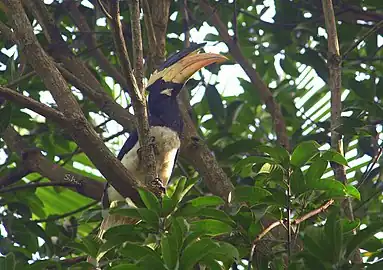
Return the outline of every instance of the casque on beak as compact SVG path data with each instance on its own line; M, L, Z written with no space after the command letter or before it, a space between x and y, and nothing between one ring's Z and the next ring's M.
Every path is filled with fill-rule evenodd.
M216 63L221 63L227 60L226 57L219 54L211 53L193 53L183 58L171 67L164 77L163 77L165 81L170 81L176 83L184 83L196 72L202 68L211 64Z
M219 54L211 53L198 53L198 51L194 51L180 59L172 65L154 73L152 75L149 80L148 85L150 85L159 79L161 79L166 82L176 83L180 84L184 84L193 74L202 68L211 64L216 63L221 63L229 59L224 56Z

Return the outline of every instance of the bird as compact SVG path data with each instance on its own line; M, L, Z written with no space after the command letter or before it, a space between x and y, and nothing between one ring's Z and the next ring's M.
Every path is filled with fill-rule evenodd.
M183 123L181 113L177 101L177 97L184 85L194 73L204 67L214 63L221 63L227 60L225 56L214 53L198 53L205 43L201 44L192 44L187 48L176 53L169 57L150 77L147 84L146 89L148 93L148 118L150 129L150 135L153 143L156 165L156 170L157 178L163 187L166 187L174 168L178 153L181 144L180 137L183 130ZM129 134L128 138L124 144L117 157L127 169L139 181L144 182L146 174L144 170L142 170L139 152L140 148L137 131L135 130ZM125 198L112 186L107 183L102 201L105 209L116 207L121 202L126 202L130 205L136 206L130 198ZM110 214L104 210L103 215L103 220L100 227L98 236L101 240L105 231L114 226L125 224L130 224L135 221L130 218L114 214Z

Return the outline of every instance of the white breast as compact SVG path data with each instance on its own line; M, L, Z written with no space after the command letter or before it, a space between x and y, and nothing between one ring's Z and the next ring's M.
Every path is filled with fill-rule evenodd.
M174 165L177 152L180 147L180 140L178 134L174 131L166 127L155 126L150 128L150 135L155 138L156 152L156 167L157 175L162 181L165 186L170 178ZM137 151L140 147L139 142L137 142L131 150L123 157L121 161L124 166L136 177L138 181L144 181L146 174L146 172L139 168L139 161ZM108 189L109 202L118 201L123 201L124 199L111 185Z

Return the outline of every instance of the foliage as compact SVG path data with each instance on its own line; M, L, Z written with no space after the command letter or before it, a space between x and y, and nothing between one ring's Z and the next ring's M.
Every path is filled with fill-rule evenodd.
M255 269L282 269L290 252L290 269L352 269L351 259L360 251L367 269L381 269L383 260L383 239L376 234L383 231L382 212L381 141L379 135L381 131L382 101L383 55L381 29L367 37L357 48L349 52L343 62L342 84L344 89L342 124L337 130L344 135L345 157L329 148L330 132L328 74L326 63L327 43L320 1L261 1L236 0L236 24L232 23L234 4L229 1L210 2L216 9L221 19L237 37L244 57L253 65L281 107L293 149L290 153L276 142L273 123L254 85L246 78L222 78L222 69L233 66L236 62L213 30L203 38L210 46L219 45L230 60L220 70L213 66L200 73L201 81L192 78L186 87L193 98L192 114L200 133L235 187L231 204L227 206L222 198L212 195L199 172L181 159L176 167L165 197L160 200L146 190L138 190L144 205L137 208L122 206L112 211L118 214L140 219L139 224L115 226L106 232L104 243L95 238L102 215L101 205L91 205L85 210L76 211L93 201L66 187L47 187L0 192L0 219L2 232L0 244L0 269L89 269L90 265L83 259L88 255L101 260L102 269L193 269L199 264L211 269L245 269L252 246L256 246L252 264ZM0 134L10 125L14 126L27 142L43 150L46 158L68 170L98 181L103 181L95 166L70 138L56 124L7 101L0 109ZM84 43L85 35L76 28L64 1L53 1L48 7L57 20L67 43L95 74L108 94L122 105L131 102L115 83L110 83L108 72L100 68L91 48ZM363 21L383 18L381 1L365 0L336 5L335 10L339 19L338 30L341 52L346 51L372 27ZM76 97L88 119L94 124L99 135L105 139L122 129L115 122L110 122L95 104L74 88ZM114 67L118 67L109 28L102 23L93 24L99 14L93 9L80 4L79 9L93 27L100 49ZM165 49L170 53L183 48L182 36L185 32L181 1L172 1ZM293 221L321 207L330 199L336 200L333 206L291 227L293 244L288 248L285 225L280 226L259 241L254 241L270 223L287 218L287 208L291 211ZM17 90L36 100L49 104L49 95L40 79L35 76L17 83ZM0 75L1 86L18 78L17 69L24 65L22 57L10 56L1 50L0 60L4 65ZM4 179L23 166L23 160L0 140L1 154L6 157L0 168L0 179ZM193 37L210 19L201 9L197 1L187 1L191 17L189 25ZM346 165L348 179L346 185L334 179L330 166L334 163ZM39 173L30 173L10 186L17 187L30 182L48 182ZM346 199L351 199L355 220L349 220L341 213ZM126 137L120 136L106 141L109 148L117 152ZM130 29L128 4L121 1L124 26ZM238 81L238 89L228 90L222 91L225 80ZM272 12L272 6L276 6L272 22L265 21L263 14ZM44 48L48 43L41 31L35 33ZM14 43L0 39L0 48L10 49ZM128 47L132 46L131 33L124 33ZM7 23L7 12L0 12L0 21ZM144 37L144 54L149 54L148 41ZM31 72L27 65L25 73Z

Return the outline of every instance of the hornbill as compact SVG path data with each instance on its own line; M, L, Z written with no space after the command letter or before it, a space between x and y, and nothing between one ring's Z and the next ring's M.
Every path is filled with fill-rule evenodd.
M169 57L150 77L146 89L149 93L148 98L148 114L150 129L150 135L152 139L155 151L156 167L157 178L165 188L172 173L180 145L180 137L183 127L183 122L177 101L177 97L185 83L195 72L208 65L225 61L227 58L219 54L207 53L198 53L199 49L206 44L195 44ZM146 172L140 167L140 154L138 153L140 148L137 131L132 131L117 157L122 163L138 180L144 182ZM116 215L110 215L105 212L104 219L99 230L99 238L102 238L104 232L109 228L113 226L132 223L132 219ZM123 198L112 186L107 185L103 200L103 205L109 207L114 207L120 201L125 201L133 203L129 198Z

